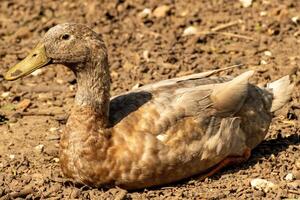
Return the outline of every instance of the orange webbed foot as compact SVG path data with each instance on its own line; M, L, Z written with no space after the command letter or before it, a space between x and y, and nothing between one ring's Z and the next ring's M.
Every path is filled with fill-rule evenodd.
M242 156L229 156L224 159L219 163L213 167L206 173L197 178L197 179L201 181L207 178L208 177L212 176L217 173L223 168L227 166L239 164L244 162L248 160L251 155L251 150L250 148L246 148Z

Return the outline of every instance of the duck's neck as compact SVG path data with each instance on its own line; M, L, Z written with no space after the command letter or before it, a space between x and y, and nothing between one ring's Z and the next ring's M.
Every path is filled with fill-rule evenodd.
M76 68L81 70L75 72L77 80L78 87L75 99L75 102L79 107L84 108L91 110L97 120L97 125L98 123L99 128L103 128L107 127L108 123L109 106L110 96L109 92L110 90L110 78L108 66L108 60L106 55L97 54L96 52L93 52L91 58L84 63L79 64Z

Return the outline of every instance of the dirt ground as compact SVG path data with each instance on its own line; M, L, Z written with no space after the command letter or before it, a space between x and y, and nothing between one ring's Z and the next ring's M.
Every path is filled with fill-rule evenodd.
M235 75L249 69L255 69L257 74L250 81L263 84L288 74L296 85L291 101L281 111L277 112L265 141L254 150L249 161L241 165L226 168L216 175L201 182L196 177L166 186L130 192L116 188L107 190L78 186L63 178L58 161L58 146L61 130L65 125L67 114L72 105L76 88L76 82L72 73L63 66L56 66L45 68L25 78L12 82L5 81L0 76L0 199L24 198L29 199L224 199L269 199L300 198L300 100L300 1L290 0L255 0L250 7L244 8L238 0L153 0L149 1L127 0L107 0L103 1L89 0L64 1L46 0L35 1L19 0L0 0L0 74L22 59L51 26L65 22L77 22L87 24L97 32L102 34L109 50L112 81L112 96L139 85L173 77L239 64L245 65L229 71L224 74ZM256 178L261 178L272 182L277 186L272 189L261 191L252 187L249 182ZM190 27L197 28L199 34L185 35L190 31L196 30ZM292 178L286 177L289 173L293 174Z

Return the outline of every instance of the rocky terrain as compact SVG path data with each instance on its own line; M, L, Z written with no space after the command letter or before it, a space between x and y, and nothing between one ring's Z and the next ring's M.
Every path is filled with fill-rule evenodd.
M299 131L300 113L300 1L290 0L255 0L248 7L237 0L150 0L105 0L101 1L91 0L60 1L54 0L40 0L34 1L18 0L0 0L0 74L4 74L8 68L24 58L49 28L59 23L70 22L84 23L103 36L108 48L112 82L112 96L144 84L160 80L239 64L244 65L220 74L236 75L251 68L257 72L250 82L263 84L288 74L296 86L291 100L282 110L277 112L266 138L252 153L250 160L241 165L229 167L204 181L198 181L196 177L162 187L152 188L139 191L127 191L117 188L108 190L91 188L74 184L62 176L59 165L58 147L61 130L64 126L73 102L76 84L73 74L63 66L55 66L41 69L29 76L13 82L6 82L0 75L0 199L127 199L271 199L300 198L300 135Z

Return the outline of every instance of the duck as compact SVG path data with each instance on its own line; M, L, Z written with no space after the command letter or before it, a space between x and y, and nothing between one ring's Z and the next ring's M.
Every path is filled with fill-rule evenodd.
M194 176L198 176L200 180L213 175L225 167L230 165L235 166L248 160L251 155L251 151L264 140L275 111L281 109L289 100L294 86L287 75L260 88L248 81L254 75L254 70L248 70L235 77L221 77L216 75L221 71L227 69L219 69L160 81L148 84L113 97L110 96L110 75L107 49L101 35L95 32L84 24L70 23L63 23L50 28L29 55L7 71L3 78L11 81L23 77L40 68L53 64L62 64L74 72L77 82L77 90L74 103L60 139L59 156L61 170L65 177L79 183L95 187L117 187L132 190L164 185Z

